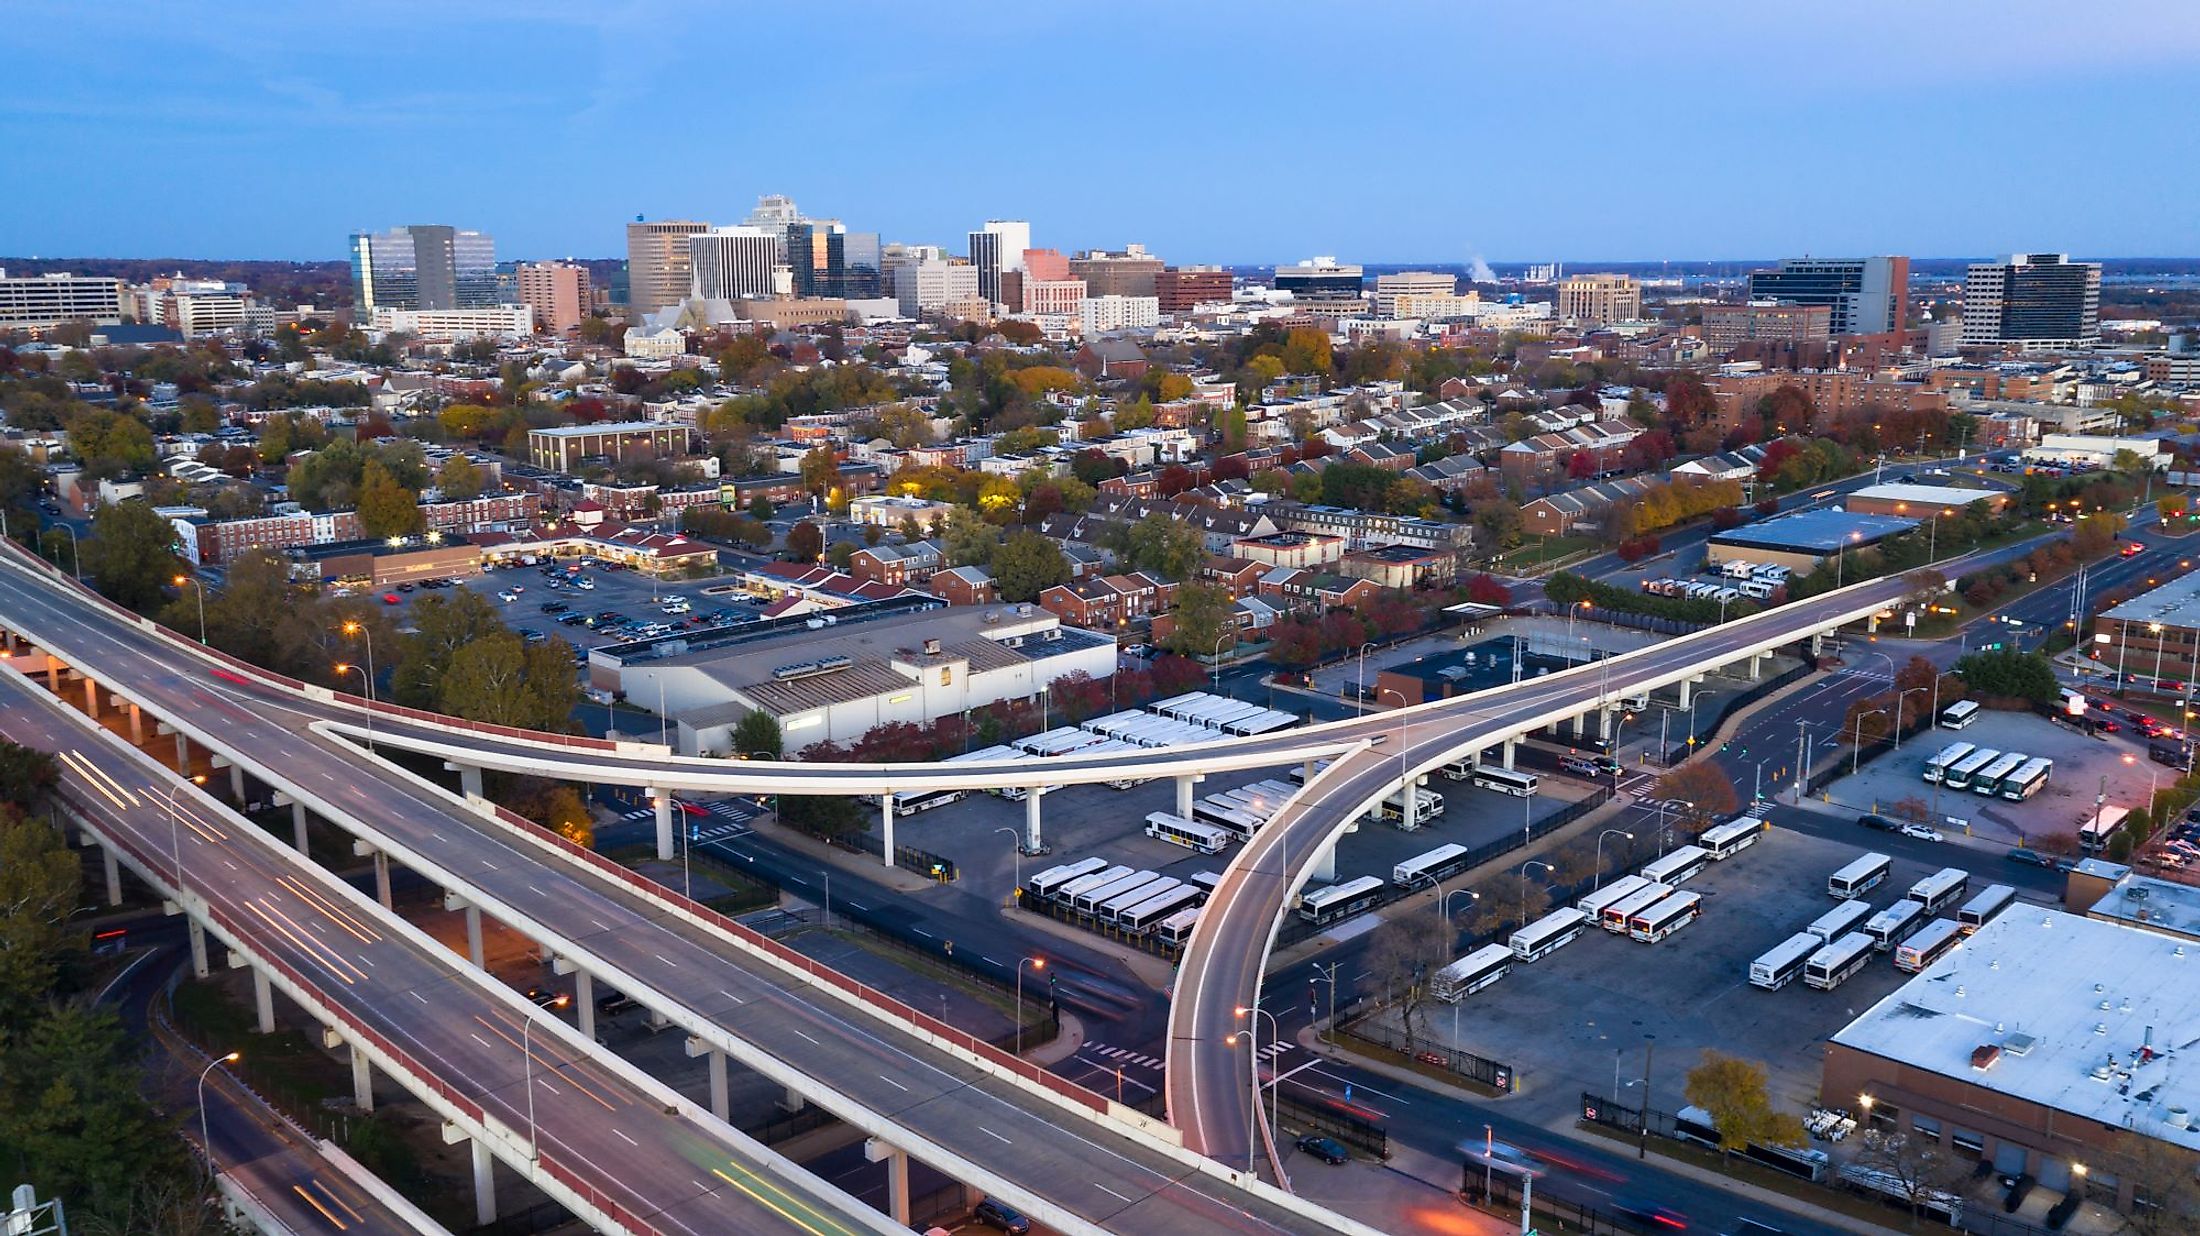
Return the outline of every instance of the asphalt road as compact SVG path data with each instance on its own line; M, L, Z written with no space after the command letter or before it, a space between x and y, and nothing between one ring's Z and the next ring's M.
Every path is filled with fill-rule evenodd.
M440 1084L513 1130L533 1130L542 1154L664 1232L719 1233L730 1231L891 1232L879 1215L736 1136L715 1136L696 1123L667 1113L662 1096L572 1053L555 1035L525 1034L522 1024L536 1012L510 992L497 993L442 951L392 930L389 918L350 895L326 873L305 873L262 833L194 790L169 798L185 784L143 754L89 733L60 701L11 668L0 672L0 731L20 744L56 753L70 801L155 865L168 856L186 891L229 922L265 924L254 945L312 986L320 999L343 1010L434 1072ZM258 1147L240 1139L226 1149L248 1155Z

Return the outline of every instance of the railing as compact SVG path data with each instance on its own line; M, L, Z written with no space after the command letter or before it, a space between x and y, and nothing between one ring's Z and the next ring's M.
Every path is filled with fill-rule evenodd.
M1281 1115L1312 1131L1333 1137L1344 1144L1360 1148L1386 1160L1390 1157L1387 1127L1360 1115L1309 1102L1277 1088L1273 1091Z
M953 860L917 847L897 842L895 849L895 866L924 874L940 883L953 883L958 877L958 868ZM803 835L854 853L883 858L884 850L883 837L867 831L853 831L830 833L796 828Z
M1420 1064L1441 1069L1503 1093L1511 1093L1518 1087L1518 1073L1512 1066L1456 1047L1444 1047L1419 1039L1409 1047L1402 1034L1363 1018L1349 1025L1332 1027L1332 1034L1370 1046L1407 1055Z

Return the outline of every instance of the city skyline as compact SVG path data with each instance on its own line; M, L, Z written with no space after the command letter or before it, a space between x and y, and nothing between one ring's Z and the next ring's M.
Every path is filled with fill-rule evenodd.
M859 44L793 31L785 48L728 78L708 61L734 20L641 3L612 11L556 6L450 12L400 4L357 13L283 12L218 30L150 5L92 11L33 4L18 27L28 68L0 84L0 133L28 167L88 159L153 178L136 193L111 192L112 178L54 174L44 191L0 203L0 247L27 255L332 259L349 233L425 219L493 233L509 257L617 256L634 217L734 220L768 192L892 241L956 245L987 218L1031 219L1034 243L1067 251L1140 242L1169 261L1267 265L1329 252L1359 262L1740 260L1799 253L1979 256L2050 249L2090 257L2180 256L2193 165L2151 120L2200 107L2200 18L2173 4L2136 4L2110 25L2048 5L1852 6L1806 27L1744 5L1712 5L1679 22L1616 4L1560 32L1519 13L1409 6L1334 24L1321 9L1284 10L1257 26L1235 10L1145 11L1098 23L1091 11L990 9L948 24L880 12ZM2111 194L2074 192L2011 162L2020 148L2139 170ZM1283 106L1308 79L1307 47L1323 47L1322 83L1364 74L1366 101ZM1340 183L1323 152L1347 148L1367 175ZM1409 60L1403 46L1457 48L1457 59ZM436 40L396 38L432 17ZM147 208L165 190L190 209ZM717 108L729 82L742 107Z

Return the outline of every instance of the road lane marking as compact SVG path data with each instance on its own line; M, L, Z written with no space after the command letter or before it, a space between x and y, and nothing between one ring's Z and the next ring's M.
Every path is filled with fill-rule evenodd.
M1105 1185L1094 1182L1094 1187L1106 1192L1124 1202L1128 1204L1134 1203L1134 1199L1125 1195Z
M678 963L672 961L660 953L653 953L652 955L665 964L678 969Z
M614 1128L611 1131L622 1140L627 1142L631 1146L639 1147L639 1143L621 1130Z
M976 1126L979 1131L988 1135L1005 1144L1014 1144L1011 1139L981 1125Z
M799 1029L793 1029L792 1032L814 1045L821 1045L819 1041L807 1033Z
M720 987L718 994L722 995L738 1004L745 1004L746 1000Z
M910 1088L883 1074L879 1074L880 1079L885 1081L889 1084L906 1093Z
M424 1005L431 1003L424 998L418 991L410 991L407 993Z
M469 1036L486 1049L493 1049L493 1046L487 1040L483 1039L477 1034L469 1032Z

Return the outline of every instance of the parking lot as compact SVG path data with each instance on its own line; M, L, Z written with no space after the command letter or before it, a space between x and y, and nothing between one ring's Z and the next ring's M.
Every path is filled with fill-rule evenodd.
M2136 808L2145 804L2156 786L2169 783L2177 774L2147 758L2147 740L2128 725L2113 734L2090 735L2028 712L1984 711L1964 730L1929 730L1907 738L1900 749L1862 766L1858 774L1836 780L1825 788L1830 801L1859 811L1894 816L1921 809L1943 833L1962 833L2008 844L2022 844L2052 835L2074 839L2079 824L2092 816L2097 796L2105 793L2108 805ZM2029 800L2013 801L1945 788L1922 781L1923 766L1943 749L1960 741L1978 748L2043 756L2055 761L2047 786Z
M1867 851L1856 846L1774 828L1754 845L1708 868L1684 887L1703 896L1702 918L1661 942L1647 945L1592 927L1572 943L1532 963L1516 963L1500 981L1451 1005L1432 1003L1421 1016L1420 1035L1488 1057L1511 1065L1523 1081L1522 1100L1540 1122L1573 1113L1581 1090L1610 1094L1616 1069L1625 1102L1640 1104L1646 1047L1652 1047L1650 1106L1675 1111L1682 1077L1708 1047L1765 1063L1774 1100L1793 1112L1807 1110L1819 1087L1823 1040L1906 979L1884 953L1831 993L1816 991L1798 979L1776 992L1749 985L1749 963L1837 904L1825 892L1827 875ZM1899 901L1912 883L1936 868L1897 858L1888 879L1864 896L1877 911ZM1973 891L1992 881L1993 869L1976 864Z

